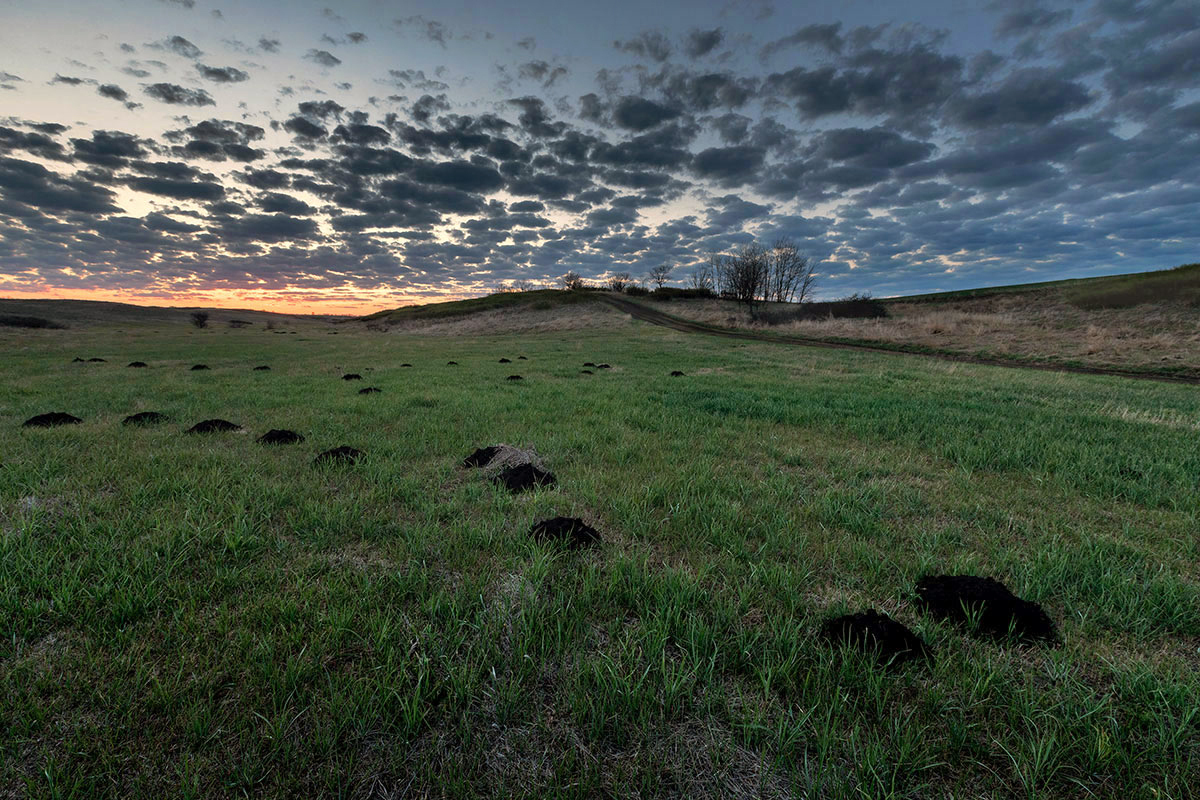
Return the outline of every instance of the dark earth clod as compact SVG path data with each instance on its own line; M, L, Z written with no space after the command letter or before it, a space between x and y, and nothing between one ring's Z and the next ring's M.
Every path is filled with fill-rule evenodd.
M220 419L209 419L198 423L188 430L187 433L196 434L201 434L240 431L242 426Z
M140 361L132 361L127 366L131 368L145 368L148 366L147 363Z
M611 369L611 365L604 363L598 365L597 369Z
M835 645L847 645L869 654L875 654L880 665L897 664L917 658L932 659L932 652L920 637L900 622L871 609L863 612L836 617L826 621L820 631L820 637Z
M296 432L285 429L271 429L265 434L257 438L257 442L261 444L275 445L296 444L304 441L306 437Z
M582 365L585 367L592 367L593 369L597 365L593 362L586 362Z
M71 363L86 363L86 360L80 357L77 357L73 358Z
M86 360L90 363L106 363L106 359L102 358L94 357Z
M506 378L506 380L511 381L518 381L523 380L523 377L519 375L511 375Z
M340 446L321 453L314 459L314 463L318 465L339 464L337 463L353 464L365 454L361 451L349 446Z
M518 360L528 360L525 356L521 355L522 356L518 356Z
M457 366L459 362L453 361L449 361L448 363L447 361L447 366Z
M581 374L588 375L594 375L594 373L592 370L584 369L585 370L581 370Z
M477 449L463 460L462 465L465 468L483 467L492 460L492 459L501 449L496 446L489 446L489 447Z
M589 526L580 518L556 517L538 522L531 528L530 533L533 538L539 542L565 545L568 549L581 549L601 542L601 536L597 531Z
M511 363L511 360L507 358L500 358L498 362L499 363Z
M1038 640L1056 642L1058 635L1054 624L1039 604L1016 597L1003 583L992 578L966 575L936 575L922 577L917 581L915 589L919 602L931 616L968 626L972 620L977 621L979 632L993 638L1004 638L1012 635L1021 640L1030 641Z
M202 371L211 369L207 365L203 364L197 364L190 367L191 371Z
M411 368L413 365L410 363L403 363L399 366L402 368Z
M123 419L122 424L127 425L142 426L163 423L170 420L169 416L159 412L151 411L147 411L127 416Z
M51 427L72 424L80 424L82 420L72 415L61 412L51 412L32 417L23 423L23 427Z
M347 373L342 376L343 381L362 380L362 375L355 373Z
M531 464L526 463L503 470L492 479L494 483L501 486L514 493L522 492L541 487L552 487L557 483L554 475L538 468Z
M357 394L363 395L376 393L380 393L381 389L374 387L366 387L359 390Z
M252 371L270 371L272 367L265 365L255 366Z
M681 377L686 376L684 372L677 370L675 370L670 373L670 377Z

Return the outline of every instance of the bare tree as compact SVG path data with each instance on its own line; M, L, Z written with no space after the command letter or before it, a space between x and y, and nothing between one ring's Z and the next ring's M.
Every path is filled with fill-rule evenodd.
M697 265L691 276L690 289L703 289L716 292L717 269L720 259L719 255L711 253L707 261Z
M669 279L673 267L667 264L663 264L652 268L648 273L649 280L655 284L658 289L662 289Z
M535 288L533 282L527 279L521 279L516 282L515 286L516 292L527 292L531 291Z
M196 311L191 313L190 318L192 324L198 328L207 328L209 317L209 313L204 311Z
M583 288L584 284L582 277L577 273L573 271L569 271L560 278L565 289L570 290L578 290Z
M717 278L722 294L742 303L752 306L764 293L770 272L770 253L760 244L752 242L745 245L735 256L716 256L717 266Z
M624 292L632 283L632 275L628 272L616 273L608 279L608 286L612 291L620 293Z
M815 266L806 255L802 254L793 240L786 238L779 238L772 246L768 254L769 260L769 273L763 289L762 298L767 301L781 302L805 302L811 294L816 279Z

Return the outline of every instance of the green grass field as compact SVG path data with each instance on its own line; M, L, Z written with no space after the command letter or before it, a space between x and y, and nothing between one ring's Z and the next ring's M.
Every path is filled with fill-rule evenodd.
M903 797L1188 798L1200 784L1200 395L1196 387L961 365L884 355L726 342L613 318L606 330L485 339L383 335L307 322L294 334L184 327L4 331L0 340L0 797ZM913 581L929 571L994 575L1051 612L1065 641L1057 648L994 643L924 617L911 598ZM936 662L883 670L859 655L832 651L813 635L830 614L878 607L919 632L936 650ZM457 463L476 447L501 442L534 447L559 479L559 488L511 497ZM530 542L527 531L537 519L581 515L605 536L601 547L574 554ZM346 443L367 453L354 467L314 468L316 453ZM49 410L75 414L84 424L45 430L21 428L23 419ZM249 433L185 436L183 429L212 416L243 424ZM294 428L309 438L298 446L265 448L253 439L270 428ZM161 410L174 421L148 430L122 427L125 414ZM609 362L614 369L581 376L582 361ZM107 357L108 364L70 364L74 355Z

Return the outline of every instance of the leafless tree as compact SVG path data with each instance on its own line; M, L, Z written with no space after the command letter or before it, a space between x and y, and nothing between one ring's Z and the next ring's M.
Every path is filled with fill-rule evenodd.
M207 328L209 317L209 313L204 311L196 311L191 313L190 318L192 324L198 328Z
M720 260L719 254L711 253L707 261L697 265L691 276L690 289L704 289L716 292L717 265Z
M628 272L621 272L610 277L607 282L610 289L615 292L622 293L632 284L632 275Z
M569 271L560 278L565 289L570 290L577 290L582 289L584 285L583 278L577 273L573 271Z
M535 287L534 283L527 279L517 280L515 287L517 292L527 292L532 291Z
M810 296L816 280L815 266L807 256L801 253L793 240L786 238L779 238L772 246L768 254L769 270L762 294L763 300L778 302L805 302Z
M648 273L649 280L655 284L657 289L662 289L668 281L673 268L672 265L664 264L652 268Z
M770 273L770 255L766 248L754 241L745 245L737 254L730 256L717 256L717 280L722 294L738 301L752 306L764 293Z

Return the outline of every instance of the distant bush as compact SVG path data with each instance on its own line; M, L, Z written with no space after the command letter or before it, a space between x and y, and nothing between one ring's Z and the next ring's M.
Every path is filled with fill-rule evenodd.
M15 327L38 329L66 329L67 326L47 319L31 316L9 315L0 315L0 326Z
M807 320L826 319L883 318L888 316L886 305L868 294L855 294L843 299L827 302L813 302L799 304L794 308L758 310L754 315L754 321L768 325L778 325Z
M717 297L716 293L711 289L703 287L696 288L662 287L649 292L651 299L665 302L675 300L700 299L713 299Z
M197 328L206 328L208 324L209 314L203 311L197 311L190 314L190 322Z
M243 328L252 325L250 321L236 319L232 319L228 321L229 328Z
M646 287L637 285L631 285L626 288L625 293L634 296L644 296L650 294L650 292Z

